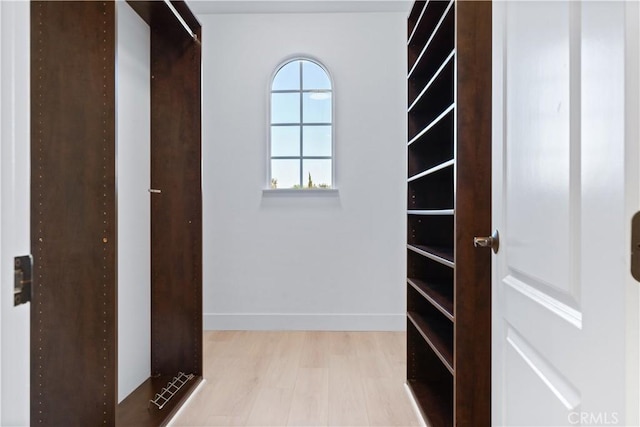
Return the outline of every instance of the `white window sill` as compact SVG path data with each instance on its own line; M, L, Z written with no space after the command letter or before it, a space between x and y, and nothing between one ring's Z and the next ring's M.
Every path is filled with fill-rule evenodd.
M328 189L263 189L263 196L266 197L335 197L339 196L339 190L335 188Z

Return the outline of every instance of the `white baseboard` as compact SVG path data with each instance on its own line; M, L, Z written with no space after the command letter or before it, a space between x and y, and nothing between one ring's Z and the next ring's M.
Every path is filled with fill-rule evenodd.
M311 330L334 331L404 331L406 327L406 314L306 314L238 313L232 314L204 313L204 330Z

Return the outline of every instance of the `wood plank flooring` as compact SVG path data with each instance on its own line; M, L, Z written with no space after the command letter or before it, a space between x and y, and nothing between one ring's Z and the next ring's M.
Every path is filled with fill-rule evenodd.
M204 334L204 376L206 383L173 422L173 426L326 426L419 426L418 422L404 389L405 369L405 332L328 332L306 331L209 331Z

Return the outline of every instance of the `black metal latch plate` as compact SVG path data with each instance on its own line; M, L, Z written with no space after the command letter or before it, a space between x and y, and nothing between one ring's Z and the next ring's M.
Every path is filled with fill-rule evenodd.
M14 307L31 301L32 275L32 255L27 255L14 258Z

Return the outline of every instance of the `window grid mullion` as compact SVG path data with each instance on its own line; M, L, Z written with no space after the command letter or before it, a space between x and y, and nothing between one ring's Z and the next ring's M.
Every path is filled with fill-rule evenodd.
M300 100L300 150L299 155L300 153L300 187L303 188L303 87L304 89L303 80L303 62L299 60L300 85L299 90L300 88L300 94L299 92Z
M271 126L279 127L298 126L302 126L302 123L272 123ZM321 122L319 123L304 123L304 126L330 126L333 124L329 122Z
M294 160L301 159L301 158L305 160L317 160L330 159L333 157L329 156L272 156L271 159L276 160Z

